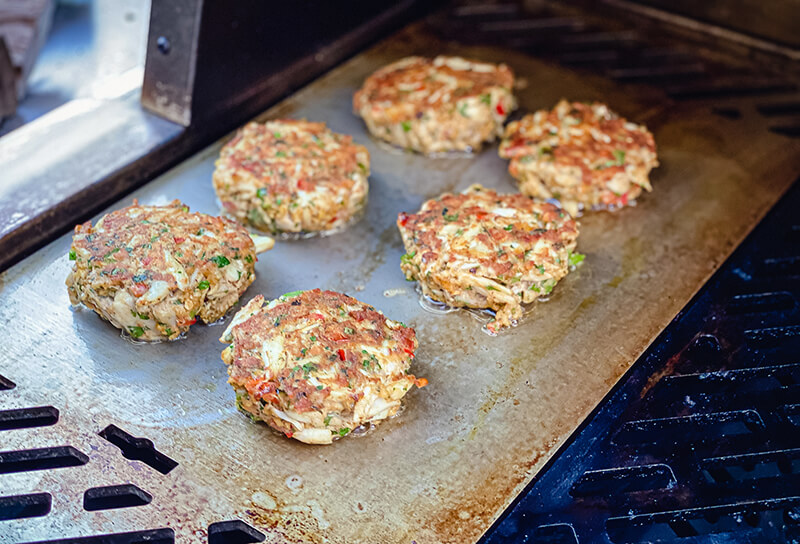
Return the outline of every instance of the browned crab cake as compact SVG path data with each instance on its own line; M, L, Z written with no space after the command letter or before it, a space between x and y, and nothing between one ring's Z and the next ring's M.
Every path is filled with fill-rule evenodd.
M251 237L245 229L232 220L199 213L190 213L188 208L176 200L165 206L140 206L135 200L133 205L104 215L93 227L91 222L76 226L69 257L75 264L66 281L71 303L85 305L135 339L142 341L172 340L185 333L198 317L207 323L217 321L232 307L255 278L254 265L257 253L272 248L273 240L266 237Z
M328 444L358 428L387 418L397 413L403 397L412 386L423 387L428 381L408 373L417 343L414 330L401 323L390 320L374 308L344 294L316 289L288 293L269 303L259 294L238 312L220 340L230 344L222 353L222 359L228 366L229 382L234 387L239 408L289 437L311 444Z
M478 150L484 142L489 142L501 135L504 121L515 105L512 89L514 78L512 71L504 64L497 65L467 60L459 57L438 56L432 59L421 57L408 57L380 69L367 78L360 90L355 93L353 100L354 111L363 118L370 132L376 137L401 147L424 153Z
M658 165L654 138L646 128L619 117L606 106L599 103L590 104L561 100L552 111L540 110L508 125L499 149L500 156L511 159L508 172L519 181L521 193L544 199L555 198L574 216L584 208L619 208L632 203L644 189L650 191L649 171Z
M365 206L368 192L369 154L365 147L354 143L351 137L331 132L325 124L298 120L273 120L263 124L252 122L243 127L232 140L222 148L213 177L215 190L225 210L241 221L257 229L274 233L322 233L338 230L352 221Z
M451 306L495 310L495 319L486 326L491 334L513 325L522 315L522 305L550 293L557 282L567 274L571 266L579 264L584 256L574 252L578 231L576 221L555 205L537 201L520 194L503 195L475 184L462 194L445 194L436 199L426 201L417 214L400 213L397 222L406 250L401 259L401 267L407 279L418 281L424 295Z

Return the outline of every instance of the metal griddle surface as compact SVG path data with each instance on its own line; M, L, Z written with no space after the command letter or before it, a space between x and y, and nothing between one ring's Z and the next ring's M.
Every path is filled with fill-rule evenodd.
M18 383L16 390L0 392L3 409L53 405L62 412L56 426L1 432L0 451L70 444L91 458L81 467L0 475L1 494L52 492L53 512L41 518L0 522L0 543L170 526L176 531L177 542L205 542L205 531L211 522L240 518L268 534L267 542L475 542L790 184L800 165L797 143L768 133L754 115L735 122L713 116L704 104L666 104L657 90L617 86L606 80L579 75L514 52L437 42L421 25L413 25L338 68L264 114L261 119L289 116L321 121L367 145L372 155L370 202L364 220L332 237L280 243L256 263L257 279L243 299L261 293L270 298L292 290L319 287L347 292L416 328L421 345L412 371L429 379L430 386L407 395L405 412L366 436L346 439L328 447L307 446L281 437L237 412L220 355L222 326L195 326L186 340L161 345L133 345L90 311L71 311L64 282L69 269L69 235L61 238L0 276L0 318L5 336L0 373ZM516 189L493 145L471 158L428 158L391 150L371 139L351 109L351 96L369 72L406 54L449 52L510 64L528 84L518 94L523 112L551 106L561 97L603 100L632 120L647 123L655 134L662 166L653 172L654 192L620 213L595 213L583 217L578 249L588 256L520 326L494 339L481 332L479 323L465 311L436 316L421 309L414 286L405 281L398 265L403 249L394 221L399 211L414 211L426 199L476 183L510 192ZM179 197L195 211L219 212L210 179L222 140L132 195L145 204L162 204ZM110 423L150 441L180 465L166 476L126 457L96 434ZM81 498L88 487L132 482L155 497L148 506L99 512L84 512Z

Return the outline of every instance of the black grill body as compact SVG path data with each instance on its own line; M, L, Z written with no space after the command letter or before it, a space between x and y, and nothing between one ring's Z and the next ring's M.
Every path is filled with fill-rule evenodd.
M513 543L723 543L800 542L800 265L800 181L796 184L637 362L573 438L483 539L483 544Z

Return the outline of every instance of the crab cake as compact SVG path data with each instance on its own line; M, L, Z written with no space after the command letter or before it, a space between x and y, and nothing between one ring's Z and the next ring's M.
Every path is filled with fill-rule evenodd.
M325 124L298 120L273 120L263 124L252 122L243 127L232 140L223 147L213 175L213 184L224 209L241 221L257 229L273 233L323 233L340 229L356 217L366 204L368 191L369 153L365 147L354 143L351 137L331 132Z
M555 198L572 214L576 215L584 208L603 208L614 209L631 204L644 190L651 191L649 171L658 165L653 135L643 126L628 122L600 103L590 104L561 100L552 111L538 111L508 125L499 149L500 156L511 159L508 172L519 181L521 193L544 199Z
M567 274L571 266L581 262L584 256L574 252L579 231L575 220L553 204L537 201L520 194L504 195L475 184L462 194L446 194L425 203L417 214L400 213L397 222L406 250L401 259L401 268L409 281L418 281L424 295L451 306L495 310L495 319L486 326L491 334L512 325L523 315L522 305L550 293L558 281Z
M269 303L259 294L238 312L220 340L230 344L222 353L222 359L228 366L229 382L234 387L239 408L289 437L311 444L327 444L361 427L390 417L398 412L403 397L412 386L423 387L428 381L414 377L409 371L417 344L414 330L387 318L374 308L344 294L316 289L288 293Z
M135 339L142 341L174 340L184 333L199 318L208 323L219 320L235 303L255 278L254 265L257 253L272 248L273 240L266 237L251 237L245 229L230 219L189 212L189 208L177 201L165 206L140 206L135 200L133 205L104 215L93 227L91 222L76 226L69 257L75 264L66 281L71 302L76 305L83 304Z
M507 115L516 107L512 92L514 77L512 71L504 64L498 65L467 60L459 57L438 56L432 59L420 57L408 57L380 69L368 77L353 99L354 111L363 118L370 132L376 137L404 148L424 153L478 150L484 142L489 142L502 135L502 127Z

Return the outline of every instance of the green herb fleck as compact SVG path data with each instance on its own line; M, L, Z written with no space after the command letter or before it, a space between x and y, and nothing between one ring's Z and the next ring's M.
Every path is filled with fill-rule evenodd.
M114 259L112 259L113 254L117 253L121 249L117 247L105 254L102 260L106 262L110 262Z
M129 326L128 328L130 333L133 338L138 338L142 336L143 336L144 332L143 328L139 326Z
M209 288L210 287L210 283L208 281L204 280L200 282L199 281L197 288L200 290L204 290Z
M261 199L265 196L267 192L266 188L259 188L256 192L256 196Z
M336 433L341 437L343 437L349 433L350 433L351 429L346 427L342 428Z
M355 331L351 328L349 327L345 327L344 329L344 333L350 335L354 334Z
M74 261L77 259L76 251L74 249L70 249L69 254L69 260Z
M323 389L325 387L322 385L318 385L317 384L316 389L319 391Z
M578 266L583 262L585 258L585 254L575 253L570 253L568 258L569 266Z
M332 418L332 416L330 415L326 415L326 416L324 419L324 425L327 426L328 426Z
M254 260L252 255L246 255L244 259L246 263L252 263Z
M288 292L279 297L282 301L295 297L303 293L305 291L303 290L298 290L294 291Z
M508 226L504 227L504 230L509 231L513 230L513 225L506 225Z
M279 158L286 158L287 154L283 151L279 151L275 153L275 156Z
M491 95L488 93L480 95L480 101L485 104L488 105L492 104L491 103Z
M409 132L411 129L411 123L408 121L403 121L401 124L402 128L404 132Z
M401 257L401 263L404 264L408 264L410 263L412 258L416 255L416 251L413 251L415 252L403 254Z
M312 342L316 342L317 338L316 336L312 334L310 337L310 339Z
M231 263L230 262L228 258L222 255L218 255L211 258L210 261L216 263L218 267L218 268L222 268L227 265Z
M458 219L459 215L458 213L450 215L446 214L443 214L444 219L449 222L455 221Z

